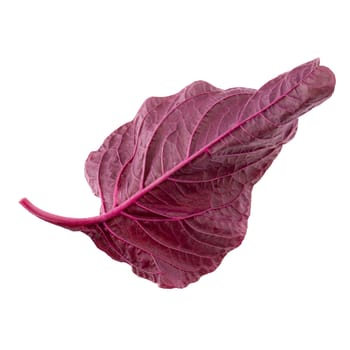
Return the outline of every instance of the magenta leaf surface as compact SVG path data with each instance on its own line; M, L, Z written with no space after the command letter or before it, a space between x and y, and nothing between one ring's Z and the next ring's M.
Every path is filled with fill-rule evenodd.
M137 275L157 283L161 288L182 288L197 280L203 275L215 270L228 252L240 245L245 236L250 209L252 188L269 167L284 145L295 136L299 116L321 103L332 95L335 85L335 75L326 67L320 66L317 58L273 79L258 90L243 88L219 89L203 81L198 81L186 87L178 93L167 97L153 97L146 100L133 120L114 131L97 151L90 153L85 166L86 178L95 195L99 196L102 202L100 215L88 218L68 218L48 213L36 207L26 199L21 199L21 204L39 218L71 230L79 230L89 235L96 245L113 259L130 264Z

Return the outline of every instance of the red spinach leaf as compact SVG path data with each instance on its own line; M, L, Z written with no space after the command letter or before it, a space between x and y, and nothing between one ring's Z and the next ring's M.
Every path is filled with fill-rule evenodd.
M239 88L223 90L202 81L197 81L172 96L150 98L144 102L133 121L122 126L111 134L97 151L90 153L85 165L86 177L93 191L102 201L100 216L81 219L63 217L51 214L37 208L26 199L21 200L22 205L41 219L72 230L81 230L90 236L97 246L114 259L131 265L136 274L155 282L164 288L182 288L197 280L203 275L215 270L228 252L241 244L246 232L253 185L258 181L286 143L296 134L298 117L330 97L335 87L335 77L329 69L319 65L319 60L313 60L273 79L258 90Z

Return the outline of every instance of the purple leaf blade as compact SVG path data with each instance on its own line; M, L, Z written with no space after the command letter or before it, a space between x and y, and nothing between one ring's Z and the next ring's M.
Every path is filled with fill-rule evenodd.
M109 136L98 151L91 153L86 163L86 177L94 193L102 198L101 216L79 219L62 217L48 213L36 207L26 199L21 199L21 204L39 218L72 230L80 230L89 235L98 247L114 259L129 263L136 274L157 283L164 288L182 288L197 280L204 274L214 271L228 252L240 245L245 236L250 209L252 188L265 172L279 153L283 145L295 136L299 117L331 96L335 86L335 75L327 68L319 65L319 60L313 60L273 79L258 90L239 88L221 90L205 82L195 82L173 96L150 98L143 104L134 120L118 129Z

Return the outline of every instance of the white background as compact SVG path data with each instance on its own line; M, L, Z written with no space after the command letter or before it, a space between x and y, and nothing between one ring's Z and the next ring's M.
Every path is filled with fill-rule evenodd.
M0 50L1 234L0 345L1 349L250 349L350 349L350 319L349 136L349 41L350 25L346 1L114 1L28 1L4 0L0 8ZM284 149L253 192L252 210L246 239L240 247L229 254L217 270L184 290L162 290L152 283L135 276L128 265L115 262L97 249L85 234L55 227L32 216L17 203L24 195L44 209L63 215L82 217L99 214L99 200L92 195L83 175L84 162L89 152L96 149L110 132L133 117L144 99L153 95L163 96L175 93L194 80L202 79L222 88L241 86L257 88L274 76L317 57L337 75L337 89L331 99L301 118L297 135Z

